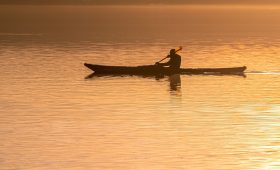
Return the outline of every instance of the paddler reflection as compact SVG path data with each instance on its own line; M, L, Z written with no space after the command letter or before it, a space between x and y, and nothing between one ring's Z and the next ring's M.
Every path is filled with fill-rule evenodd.
M169 76L170 87L170 91L172 92L176 91L174 92L178 92L178 94L181 94L181 79L180 74L176 74Z

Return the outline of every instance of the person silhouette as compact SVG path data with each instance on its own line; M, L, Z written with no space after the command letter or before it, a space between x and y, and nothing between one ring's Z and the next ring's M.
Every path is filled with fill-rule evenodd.
M170 54L165 58L170 58L169 61L168 61L164 63L156 62L155 65L160 66L167 66L172 69L180 69L181 63L181 56L177 54L176 55L176 51L175 49L171 49L170 52Z

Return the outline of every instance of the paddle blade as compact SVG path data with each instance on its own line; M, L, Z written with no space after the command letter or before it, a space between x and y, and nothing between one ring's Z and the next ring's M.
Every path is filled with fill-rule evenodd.
M184 48L181 46L177 49L176 48L176 52L180 51Z

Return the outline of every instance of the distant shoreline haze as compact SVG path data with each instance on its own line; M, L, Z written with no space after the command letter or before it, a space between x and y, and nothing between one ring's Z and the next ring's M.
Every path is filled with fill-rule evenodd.
M0 5L136 5L157 4L164 4L168 5L169 4L173 5L180 4L238 4L257 5L278 4L280 4L279 0L265 0L267 1L259 0L231 0L230 2L227 0L133 0L135 1L129 0L1 0Z

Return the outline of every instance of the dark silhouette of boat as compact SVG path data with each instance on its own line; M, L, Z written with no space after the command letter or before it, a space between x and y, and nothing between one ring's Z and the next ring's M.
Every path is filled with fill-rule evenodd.
M110 66L91 64L85 63L84 66L85 66L93 71L95 75L101 74L99 75L141 75L145 76L170 75L176 74L187 75L195 75L199 74L208 75L244 75L244 71L248 68L245 66L241 67L219 68L184 68L176 69L176 70L166 67L162 67L154 65L147 65L131 67L127 66Z

